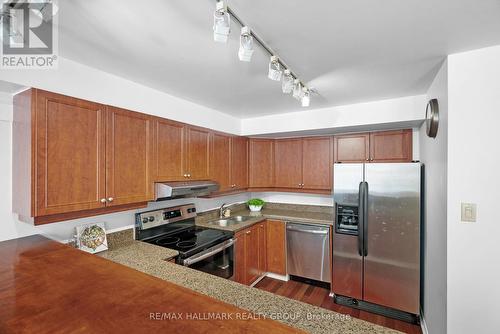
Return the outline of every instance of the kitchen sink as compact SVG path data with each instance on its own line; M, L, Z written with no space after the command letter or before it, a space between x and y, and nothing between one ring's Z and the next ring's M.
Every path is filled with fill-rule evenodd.
M247 221L253 217L243 216L236 216L232 217L216 220L208 223L210 225L227 226L236 225Z

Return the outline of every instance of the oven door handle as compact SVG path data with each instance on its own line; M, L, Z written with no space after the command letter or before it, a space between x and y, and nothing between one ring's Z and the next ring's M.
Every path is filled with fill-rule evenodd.
M193 256L183 260L183 262L182 262L184 266L189 266L193 264L203 260L224 250L230 247L234 244L234 239L230 239L217 246L215 246Z

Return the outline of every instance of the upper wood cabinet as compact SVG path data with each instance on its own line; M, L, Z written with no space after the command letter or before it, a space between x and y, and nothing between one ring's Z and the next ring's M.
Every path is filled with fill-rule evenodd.
M231 190L233 185L231 175L231 136L217 133L212 134L211 163L211 168L212 176L211 178L219 183L219 191L222 192Z
M220 184L219 192L236 190L240 190L248 188L248 139L244 137L238 137L217 133L213 133L211 147L211 178Z
M374 132L370 134L370 161L375 162L407 162L412 161L412 129L407 129L405 130L386 131L380 132Z
M333 143L332 137L312 137L308 138L304 138L303 143L302 168L303 172L302 181L302 187L305 189L330 190L332 189Z
M249 173L249 187L258 188L266 188L274 186L274 140L270 139L257 139L251 138L249 141L249 161L248 165Z
M339 135L334 137L334 162L408 162L412 161L412 129L387 131L357 134Z
M186 177L184 176L187 172L186 159L186 126L183 124L159 118L155 119L155 152L156 160L155 175L156 181L178 181L185 180Z
M153 122L152 118L144 114L129 111L113 107L108 107L107 118L106 153L106 199L109 205L121 205L131 203L146 202L154 199L153 172L156 157L153 153Z
M210 131L205 129L197 128L188 126L187 131L187 178L193 180L206 180L210 179Z
M369 161L370 137L368 133L364 134L358 134L340 135L334 137L334 162L360 162Z
M86 101L39 90L28 90L16 96L14 117L22 117L23 112L31 113L29 104L27 110L19 110L20 104L19 100L28 99L24 102L33 102L33 118L23 119L28 123L33 122L32 141L20 150L33 150L33 164L34 177L32 181L32 188L34 192L32 217L105 207L107 203L101 200L106 197L106 171L105 167L106 155L105 143L106 133L106 106ZM14 118L14 126L20 126L18 120ZM20 168L30 166L16 166ZM30 138L28 132L26 139ZM18 181L14 176L14 182ZM15 167L14 173L18 172ZM23 140L18 137L14 139ZM14 156L19 153L15 151Z
M332 169L332 137L310 137L306 138L275 140L275 186L281 188L294 188L312 190L330 190L332 177L331 173Z
M159 182L170 181L199 180L208 180L210 177L210 138L211 134L209 130L190 126L185 124L158 118L155 119L155 141L154 143L156 160L155 167L155 180Z
M39 224L87 216L145 205L144 203L153 199L153 174L152 167L154 163L152 128L152 121L149 116L36 89L30 89L14 96L13 144L14 156L13 189L17 189L13 195L13 211L19 214L22 220L29 221Z
M243 137L239 137L233 136L231 139L231 172L232 188L239 190L248 188L248 138Z
M280 139L275 141L274 148L275 184L276 187L287 188L302 188L302 139Z

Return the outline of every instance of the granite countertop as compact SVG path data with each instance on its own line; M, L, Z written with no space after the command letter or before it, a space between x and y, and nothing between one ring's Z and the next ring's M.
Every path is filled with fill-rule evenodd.
M210 222L219 219L218 214L208 214L200 216L196 220L197 225L210 228L226 230L235 232L246 228L266 219L274 219L287 221L300 222L312 224L333 225L334 218L333 213L323 212L300 211L283 208L265 208L259 212L252 212L247 209L241 209L241 207L231 212L231 216L248 216L253 218L243 222L228 226L221 226L208 223Z
M97 255L112 261L211 297L265 317L311 333L396 333L400 332L354 318L264 291L211 275L169 262L164 261L175 252L158 246L151 245L136 241L132 242L122 241L131 236L131 232L123 231L119 237L120 242L116 242L116 237L110 236L110 250Z

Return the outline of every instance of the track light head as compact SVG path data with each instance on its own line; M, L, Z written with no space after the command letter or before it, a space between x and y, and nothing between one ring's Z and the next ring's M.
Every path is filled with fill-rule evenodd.
M280 81L282 75L281 66L280 64L277 56L271 56L269 64L268 78L274 81Z
M241 28L240 40L240 46L238 54L240 61L250 62L252 56L254 52L253 43L253 36L252 36L250 28L247 26L245 26Z
M228 38L230 31L230 18L226 4L222 1L216 2L216 8L214 12L214 24L213 28L214 34L214 41L222 43L227 43Z

